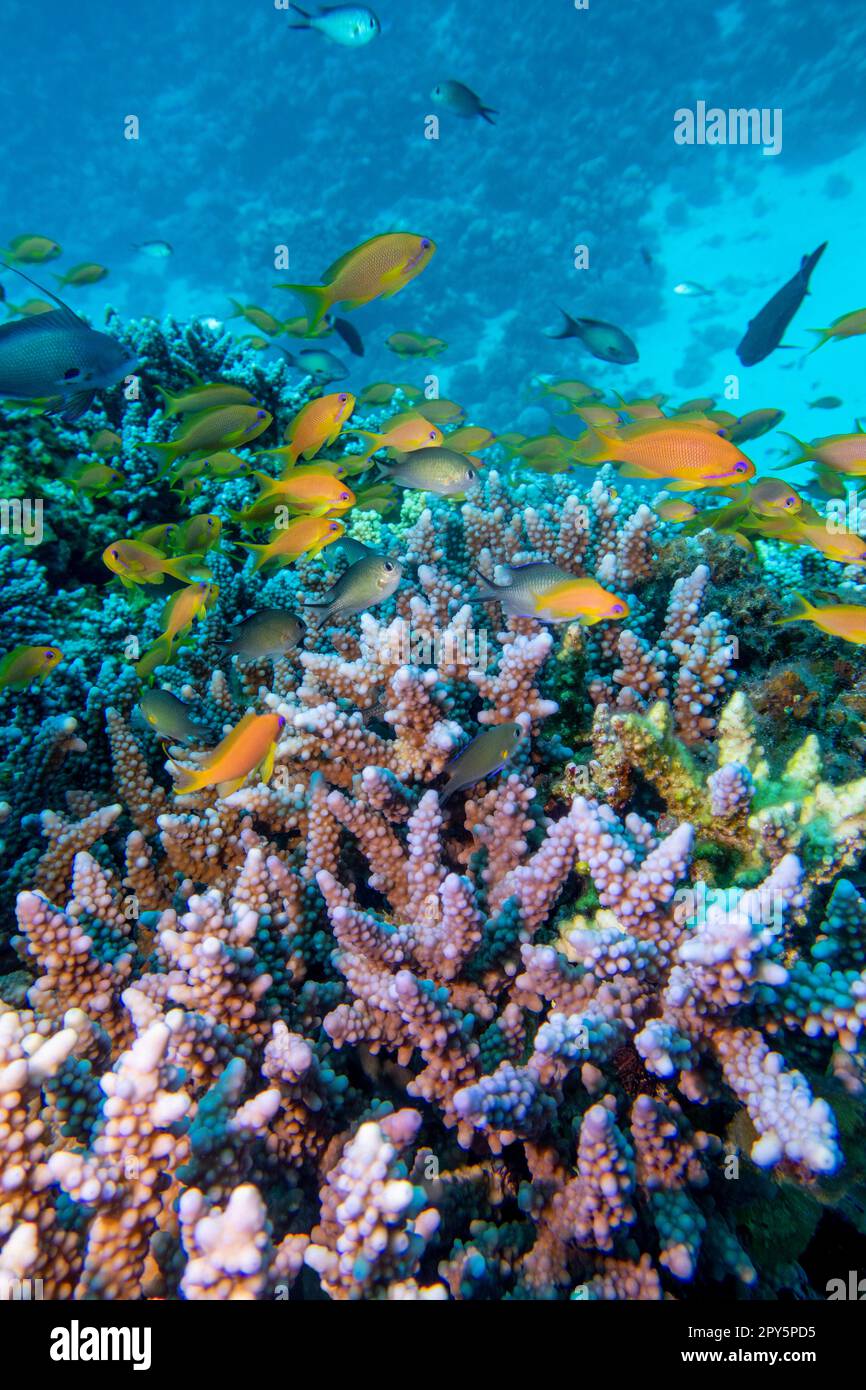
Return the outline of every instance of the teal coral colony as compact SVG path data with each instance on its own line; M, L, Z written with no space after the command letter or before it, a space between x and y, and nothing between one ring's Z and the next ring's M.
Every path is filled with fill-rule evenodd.
M491 408L461 323L504 341L485 320L483 279L461 310L446 282L455 239L434 217L375 214L349 191L355 222L343 240L322 223L320 251L265 270L268 309L227 294L225 316L105 311L104 265L66 257L76 226L5 230L0 375L0 1281L35 1280L56 1300L807 1300L825 1297L822 1240L866 1237L866 543L849 521L866 463L866 436L846 416L792 460L779 425L806 380L788 371L790 400L728 394L720 370L676 376L646 320L621 317L611 277L558 339L532 324L541 364ZM367 7L291 8L280 37L327 66L372 62L390 35ZM491 100L441 73L434 120L462 141L496 140L507 128L509 87L484 84ZM733 296L726 369L749 320L772 339L759 310L795 269L786 250L761 284ZM125 237L135 276L172 275L182 237L169 222ZM817 394L835 387L828 360L862 351L855 298L828 311ZM699 258L670 274L694 314L726 292ZM810 223L801 250L817 289L837 252ZM649 233L640 272L651 279L664 252ZM782 327L802 343L800 293ZM42 310L7 302L45 294ZM449 376L456 352L476 366Z

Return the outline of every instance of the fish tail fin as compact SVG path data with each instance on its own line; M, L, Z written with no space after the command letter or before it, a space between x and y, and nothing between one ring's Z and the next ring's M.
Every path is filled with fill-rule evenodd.
M174 790L176 794L182 794L192 792L199 789L200 770L186 768L169 759L169 769L174 779Z
M269 546L247 542L239 542L237 544L255 557L254 572L260 570L266 562Z
M147 650L135 666L135 670L140 679L148 679L152 677L156 667L170 664L172 657L172 639L166 635L161 635Z
M801 273L807 284L810 277L829 243L825 241L811 255L803 256L801 264Z
M831 330L824 328L811 328L806 331L819 335L819 340L811 347L806 355L810 355L828 342L832 336Z
M330 306L329 287L325 286L290 283L282 283L275 287L294 292L302 301L307 312L308 324L308 333L318 327ZM300 27L306 28L311 26L305 25Z
M562 316L564 322L560 330L556 332L546 332L545 336L554 339L561 339L576 336L577 324L575 320L560 307L559 311Z
M145 447L156 460L167 465L166 469L158 476L164 476L179 455L175 444L171 442L146 442Z
M792 595L798 604L798 608L796 612L773 621L773 625L783 625L788 623L802 621L810 619L815 610L813 605L801 594L795 591Z
M779 469L786 469L809 460L811 456L810 452L805 444L797 437L787 431L778 431L778 433L790 439L796 445L799 452L798 456L794 459L786 461L778 465Z
M477 597L479 601L487 602L500 600L509 586L500 585L488 579L477 568L472 571L476 582L481 591Z
M157 384L156 389L162 399L164 415L170 416L178 414L177 405L178 398L166 389Z
M493 125L497 124L491 117L499 114L496 109L481 105L479 109L479 113L487 123Z
M188 583L195 580L203 579L212 580L212 573L204 564L202 554L189 554L176 557L165 562L163 569L164 573L183 582Z

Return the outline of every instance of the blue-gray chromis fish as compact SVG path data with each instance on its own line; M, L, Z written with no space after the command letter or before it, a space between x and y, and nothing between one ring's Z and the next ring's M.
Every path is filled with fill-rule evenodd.
M50 298L59 307L51 311L0 324L0 399L47 402L46 413L59 413L66 422L73 422L90 406L95 392L109 388L134 372L137 364L125 347L112 336L95 331L59 298L16 268L7 266Z

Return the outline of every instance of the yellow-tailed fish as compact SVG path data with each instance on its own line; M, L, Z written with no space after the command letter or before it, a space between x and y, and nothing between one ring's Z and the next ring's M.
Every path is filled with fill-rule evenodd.
M665 418L658 401L655 397L628 401L617 393L621 409L630 416L632 420L647 419L656 419ZM585 422L591 424L596 423L591 420ZM597 423L604 424L604 420L599 420Z
M598 430L592 431L598 443L597 457L619 463L622 476L665 481L670 490L691 490L720 487L733 483L746 482L755 475L755 465L733 445L712 430L690 422L666 420L645 422L625 427L614 436Z
M347 485L327 469L312 466L292 469L282 479L274 479L264 473L256 472L252 474L260 489L260 495L243 511L230 513L231 519L243 525L259 525L273 522L276 508L281 508L314 516L347 511L355 502L355 494Z
M313 556L319 553L323 548L337 540L344 532L345 528L342 522L332 518L307 516L300 516L291 519L286 525L275 532L274 538L264 545L257 545L241 542L242 546L255 556L254 572L272 564L284 565L292 563L304 555Z
M174 539L174 544L184 552L199 554L204 554L219 544L222 530L222 522L219 516L207 512L192 517L180 525Z
M188 631L196 619L204 616L210 607L215 603L220 590L217 585L204 580L199 580L180 589L168 600L162 615L163 637L173 638Z
M254 614L233 628L227 647L228 652L245 660L281 657L298 644L306 630L303 620L289 610L279 609L265 609Z
M286 430L287 445L277 449L265 451L285 459L287 468L293 467L299 457L311 460L321 449L334 443L354 410L355 398L351 393L341 392L317 397L304 406L293 419Z
M374 552L359 542L344 539L341 543L353 562L320 601L305 603L305 607L315 612L321 621L340 625L347 617L362 612L387 600L398 587L402 576L402 567L397 561Z
M532 617L547 623L558 623L579 620L586 626L607 620L620 620L629 614L629 605L616 595L608 592L594 579L577 577L548 562L534 562L525 565L501 567L509 575L505 583L495 583L476 572L482 601L499 601L506 612L515 617Z
M145 446L158 458L170 465L180 457L225 446L230 448L248 444L269 428L273 418L266 410L252 406L236 404L218 407L198 412L183 424L172 440L166 443L149 443Z
M35 680L44 681L64 657L62 651L57 647L49 645L19 645L0 660L0 689L24 690Z
M794 488L780 479L770 477L760 479L748 489L748 504L751 510L761 516L771 517L782 515L795 515L802 510L802 500Z
M207 739L207 732L191 717L189 706L168 690L154 688L143 692L139 702L139 708L146 723L160 736L178 743L199 743Z
M834 320L828 328L807 330L820 335L819 340L809 352L813 352L834 338L839 340L861 335L866 332L866 307L847 313Z
M305 338L326 336L333 331L331 324L324 319L315 329L310 329L310 322L307 317L301 316L284 321L282 327L284 333L291 336Z
M103 552L103 562L127 587L136 584L161 584L167 574L185 583L213 577L204 565L200 555L190 554L169 558L158 548L138 540L124 538L112 542Z
M240 473L245 473L249 471L250 465L248 461L229 451L219 451L202 460L202 473L209 477L218 478L226 478L235 476Z
M796 444L800 452L798 456L779 465L783 470L806 461L813 460L836 472L853 477L866 476L866 433L860 432L824 437L805 444L795 436L783 431L786 436Z
M590 427L618 426L620 422L620 417L618 412L612 408L602 404L591 404L589 405L576 405L569 413L574 414Z
M173 522L155 524L138 533L133 539L143 542L152 547L163 550L175 545L180 529L180 524Z
M494 776L507 765L526 738L526 731L520 723L510 722L497 725L480 733L445 766L448 780L440 797L440 805L457 791Z
M110 457L122 452L122 440L116 432L108 429L102 429L91 434L90 446L93 451L105 457Z
M776 620L774 625L781 625L794 622L810 622L826 633L857 645L866 645L866 606L853 604L813 605L802 595L795 592L794 597L799 605L797 613Z
M498 437L486 428L475 426L462 426L450 433L444 441L449 448L462 453L480 453L498 442Z
M122 473L106 464L85 462L65 477L64 481L76 491L86 496L101 497L123 486L127 482Z
M654 503L654 510L664 520L679 523L688 522L697 515L697 509L692 503L685 500L672 498Z
M282 321L267 311L255 305L242 305L237 300L231 299L235 312L227 318L243 317L261 332L273 337L281 333L283 329Z
M809 546L833 561L844 564L866 565L866 542L856 533L844 531L830 532L826 520L812 509L804 509L807 520L797 516L789 518L763 519L760 528L762 534L794 545Z
M311 329L315 329L331 307L340 303L345 310L352 310L380 297L389 298L398 292L423 270L435 252L436 246L428 237L400 232L375 236L343 255L324 272L322 285L284 284L277 287L293 291L301 297L304 303Z
M715 398L704 397L706 398L696 398L685 402L674 408L674 415L697 413L703 413L713 409L715 405Z
M603 393L582 381L576 380L565 380L551 383L543 382L538 382L539 387L544 394L551 394L561 398L573 404L585 403L600 400Z
M251 711L245 715L231 732L195 767L183 767L173 762L169 764L174 780L174 791L180 795L215 787L220 797L226 797L239 788L253 771L257 771L261 782L267 783L272 775L277 741L286 721L282 716L272 713L258 715Z
M445 341L433 336L417 334L410 332L395 332L386 339L386 345L397 355L405 358L420 357L432 358L439 355L446 350L448 345Z
M105 279L109 273L107 268L97 263L82 263L73 267L62 276L54 277L62 287L68 287L85 286L97 283Z
M443 444L444 438L442 431L418 413L411 412L402 414L383 424L379 433L357 429L347 430L347 434L367 440L367 446L360 455L348 457L345 461L350 472L355 471L375 453L382 449L388 449L407 452Z
M466 414L465 409L456 402L445 398L424 399L424 403L420 405L420 409L426 419L435 424L455 424L462 423L465 419Z
M6 306L10 315L18 315L22 317L31 317L46 313L53 312L55 305L46 300L32 298L17 306L8 302Z
M424 392L408 383L399 383L379 382L371 384L363 389L358 398L358 403L364 405L373 405L388 404L399 391L410 401L413 402L421 400Z
M173 393L159 386L156 387L162 399L164 413L168 416L195 414L222 406L237 405L255 405L255 398L248 388L230 383L216 382L212 383L197 383L184 391Z
M62 249L58 243L52 239L38 235L26 234L13 238L8 250L0 251L0 259L28 264L38 264L55 259L61 255Z

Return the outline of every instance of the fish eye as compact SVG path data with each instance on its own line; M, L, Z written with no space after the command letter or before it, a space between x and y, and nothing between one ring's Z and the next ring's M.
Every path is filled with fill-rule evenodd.
M789 496L785 501L784 505L787 507L795 506L796 500L793 496Z
M345 404L347 400L347 396L345 393L341 393L338 398L340 404Z
M113 558L117 559L118 557L118 552L116 549L112 549L110 553Z
M475 471L471 469L467 470L467 475L468 479L473 480L475 479L476 475Z
M430 440L435 442L437 435L435 431L431 431L429 435Z
M349 496L348 492L344 492L340 494L340 501L349 501Z
M47 649L44 654L46 659L52 659L56 655L55 651L51 649Z
M386 561L384 567L385 571L391 573L394 569L393 563Z
M421 248L427 250L431 244L428 238L422 238L421 243Z
M339 523L335 522L331 522L329 526L329 530L332 531L337 530Z
M735 466L734 471L740 473L747 471L747 465L745 461L739 461Z
M622 613L624 610L624 605L621 603L617 603L612 606L612 612L617 613Z

